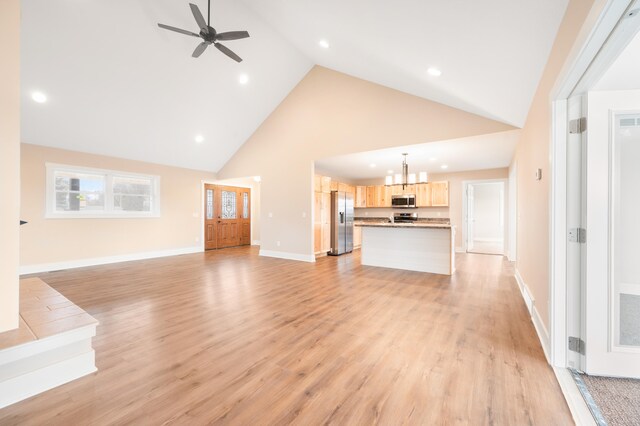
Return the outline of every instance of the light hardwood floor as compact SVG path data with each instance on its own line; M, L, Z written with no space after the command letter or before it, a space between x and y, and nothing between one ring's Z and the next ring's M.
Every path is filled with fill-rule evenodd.
M242 248L42 274L41 278L100 321L95 342L98 372L0 411L0 424L92 425L115 424L327 424L446 424L555 425L572 424L571 417L553 374L546 361L514 279L512 265L499 256L457 255L457 272L452 277L360 266L358 254L321 258L314 264L259 257L255 248Z

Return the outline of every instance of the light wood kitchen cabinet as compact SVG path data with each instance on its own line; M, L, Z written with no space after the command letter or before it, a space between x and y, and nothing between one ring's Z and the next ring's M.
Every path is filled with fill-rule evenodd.
M332 180L330 177L322 176L321 179L321 192L326 193L330 193L331 191L331 186Z
M367 186L366 189L366 207L376 207L376 186Z
M366 196L366 186L356 186L355 193L355 207L360 208L362 208L367 207Z
M322 188L322 176L318 175L314 175L314 192L321 192Z
M402 185L392 185L391 187L390 185L391 191L391 195L402 195L403 193Z
M430 184L426 183L416 184L416 202L418 207L427 207L431 206L431 188Z
M449 206L449 190L447 181L443 181L439 182L430 182L431 190L431 206L438 207L445 207Z
M356 248L360 248L362 243L362 228L359 226L354 226L353 239L353 243L354 249Z
M326 254L330 249L330 239L331 225L330 227L331 196L330 192L314 192L314 252L317 254Z
M335 180L331 180L330 185L330 191L338 191L338 186L339 182Z

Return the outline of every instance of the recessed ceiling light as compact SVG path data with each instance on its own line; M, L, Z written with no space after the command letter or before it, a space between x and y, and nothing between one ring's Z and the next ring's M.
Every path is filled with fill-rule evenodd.
M386 172L389 174L393 174L393 169L392 171L391 169Z
M442 71L437 68L433 67L431 67L427 69L427 73L432 76L437 77L441 76L442 72Z
M431 162L433 162L437 161L437 158L433 157L428 160Z
M195 140L196 143L202 143L204 141L204 137L201 135L196 135Z
M318 43L321 48L328 49L330 46L327 40L323 39L318 42Z
M241 74L238 79L239 83L242 85L246 85L249 81L249 76L246 74Z
M371 168L375 168L376 166L376 164L374 163L372 163L368 166Z
M444 164L442 165L441 166L442 169L447 169L448 167L448 165Z
M47 101L47 97L44 93L40 92L33 92L32 94L32 98L35 102L40 103L44 103Z

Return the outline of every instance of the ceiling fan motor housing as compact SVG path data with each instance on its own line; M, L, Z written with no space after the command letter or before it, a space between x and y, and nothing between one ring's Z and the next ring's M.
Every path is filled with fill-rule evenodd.
M217 33L215 29L212 27L208 26L208 33L204 32L204 30L200 30L200 35L206 42L210 43L214 43L216 40Z

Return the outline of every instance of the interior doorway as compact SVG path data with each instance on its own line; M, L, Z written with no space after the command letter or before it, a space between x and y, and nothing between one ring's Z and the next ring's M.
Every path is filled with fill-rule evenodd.
M504 215L505 209L505 186L503 181L493 181L491 182L467 182L465 190L466 196L466 231L465 235L466 251L471 253L503 255L505 242L505 219Z
M204 184L204 250L218 249L251 244L251 188Z

